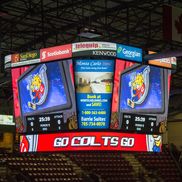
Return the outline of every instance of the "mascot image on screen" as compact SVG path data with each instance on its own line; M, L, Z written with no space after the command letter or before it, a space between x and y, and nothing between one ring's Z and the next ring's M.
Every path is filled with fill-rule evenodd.
M127 105L131 107L132 108L133 108L137 105L142 104L146 97L148 93L149 83L149 76L150 68L148 65L143 71L143 72L138 73L134 73L136 74L134 75L129 83L129 87L131 87L131 96L130 100L128 97L127 101Z
M47 69L46 64L42 65L40 69L38 74L31 75L29 78L29 80L30 80L28 85L27 88L28 89L30 94L31 100L32 101L28 102L28 107L36 111L37 105L42 105L45 101L47 96L48 90L48 83L46 71Z
M153 135L154 140L153 149L152 147L153 151L154 152L160 152L161 151L161 147L162 141L161 140L161 136L157 135Z
M162 143L162 139L161 135L148 135L147 138L147 145L148 151L155 152L161 152Z

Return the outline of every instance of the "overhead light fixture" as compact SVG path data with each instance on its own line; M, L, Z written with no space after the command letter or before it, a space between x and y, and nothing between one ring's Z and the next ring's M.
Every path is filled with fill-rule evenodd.
M102 33L98 32L97 30L92 28L84 27L85 28L81 28L78 33L78 34L80 37L91 38L89 39L93 38L96 38L102 36Z

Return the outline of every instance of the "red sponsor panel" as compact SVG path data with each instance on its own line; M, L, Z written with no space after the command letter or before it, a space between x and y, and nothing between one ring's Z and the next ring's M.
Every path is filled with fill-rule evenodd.
M18 89L17 83L18 79L29 67L25 66L27 67L15 68L11 70L12 78L12 84L13 92L14 108L14 113L16 120L15 118L17 132L22 132L24 128L24 127L20 114L21 116L20 111L20 106L19 102Z
M70 133L50 134L28 135L21 136L20 143L20 152L43 152L64 151L97 150L108 150L129 151L148 151L161 152L161 136L150 135L140 134L134 134L114 132L76 132L78 133L72 132L68 132Z
M41 62L43 62L55 60L69 58L73 57L72 56L72 45L70 44L66 44L68 45L64 45L52 47L48 48L40 49L40 58Z
M117 112L118 110L118 104L119 98L118 100L119 94L119 89L120 75L125 69L133 65L134 63L131 62L118 59L116 59L115 67L114 82L113 92L112 107L112 112Z

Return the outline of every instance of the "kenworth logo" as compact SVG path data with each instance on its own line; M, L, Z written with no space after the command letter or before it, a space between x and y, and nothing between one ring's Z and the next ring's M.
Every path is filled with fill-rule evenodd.
M133 61L142 62L142 49L137 48L123 45L119 44L118 43L117 50L117 57L120 58L121 58Z

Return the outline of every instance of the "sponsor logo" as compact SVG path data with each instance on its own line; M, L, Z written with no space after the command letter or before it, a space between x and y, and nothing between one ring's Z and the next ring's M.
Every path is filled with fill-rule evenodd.
M80 43L76 43L72 44L72 48L73 52L83 51L92 50L115 50L116 52L116 45L115 43L103 42L84 42Z
M32 59L36 59L39 58L39 52L37 51L30 51L32 52L28 52L22 53L20 55L20 61L28 60Z
M116 52L112 51L96 51L98 50L92 52L94 53L91 54L95 55L102 56L107 56L116 57Z
M99 48L99 44L97 43L78 43L80 44L75 44L75 49L81 49L85 48L89 49L92 48L96 49Z
M69 45L59 46L48 48L43 49L39 52L41 52L41 60L44 61L54 60L59 59L68 58L72 56L71 54L72 54L71 48L71 44L67 44Z
M177 65L176 61L176 57L172 57L170 58L165 58L157 60L155 61L159 61L161 63L165 63L170 64Z
M42 59L43 61L46 57L46 51L43 51L42 54Z
M60 50L52 52L48 52L44 51L42 53L42 59L44 59L48 57L52 57L61 55L68 54L71 52L69 51L71 50L67 49L62 51Z
M122 52L126 57L130 58L141 57L141 53L139 52L127 50L126 48L119 47L121 48L118 48L118 53Z
M148 62L149 64L163 67L168 68L174 68L175 69L177 65L177 61L176 57L171 57L169 58L165 58L153 60L149 60Z
M117 50L117 54L118 58L122 58L131 60L139 62L143 61L142 60L142 49L137 48L128 46L120 45L119 43Z

